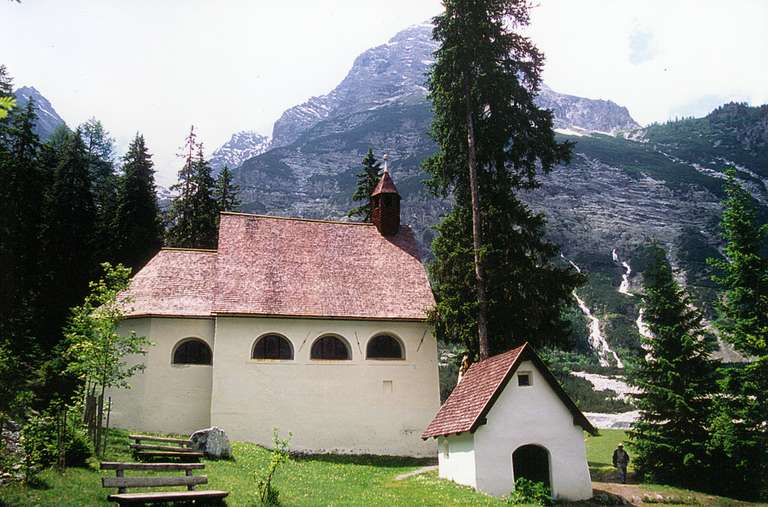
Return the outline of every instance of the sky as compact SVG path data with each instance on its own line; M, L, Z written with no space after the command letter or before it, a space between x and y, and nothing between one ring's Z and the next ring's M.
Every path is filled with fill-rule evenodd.
M239 130L253 130L270 136L273 124L283 111L313 96L327 93L343 79L358 54L387 40L404 27L423 22L441 11L440 0L130 0L24 0L20 3L0 1L0 62L6 65L17 87L29 85L38 89L72 128L92 117L102 120L122 153L137 131L144 134L156 165L158 183L168 187L175 179L180 163L176 156L192 123L209 154ZM702 116L718 105L734 99L756 105L768 103L768 0L643 0L538 0L527 33L547 57L543 80L557 92L611 100L626 107L641 125L681 116Z

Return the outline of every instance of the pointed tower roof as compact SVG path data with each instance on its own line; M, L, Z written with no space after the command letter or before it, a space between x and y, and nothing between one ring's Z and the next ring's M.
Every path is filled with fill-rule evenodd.
M375 196L379 194L387 193L392 194L398 194L397 189L389 173L388 168L388 155L384 155L384 170L380 180L370 196Z

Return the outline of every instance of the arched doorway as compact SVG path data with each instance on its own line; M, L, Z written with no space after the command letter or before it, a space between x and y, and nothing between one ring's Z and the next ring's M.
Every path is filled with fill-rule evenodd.
M538 445L530 444L521 446L514 451L512 456L513 464L513 471L515 480L521 477L534 481L543 483L550 488L550 471L548 451L543 447Z

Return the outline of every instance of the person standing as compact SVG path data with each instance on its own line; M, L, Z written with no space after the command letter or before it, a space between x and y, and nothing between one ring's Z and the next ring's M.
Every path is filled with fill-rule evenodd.
M617 447L614 451L612 460L613 462L613 466L619 470L619 475L622 483L626 483L627 467L629 463L630 458L627 452L625 451L622 443L619 443Z

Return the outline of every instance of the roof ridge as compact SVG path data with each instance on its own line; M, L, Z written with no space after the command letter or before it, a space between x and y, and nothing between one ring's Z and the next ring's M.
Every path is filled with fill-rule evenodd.
M320 219L316 219L297 217L290 217L271 215L267 215L248 213L223 211L219 214L224 215L242 216L259 218L274 219L292 221L323 223L343 225L351 225L374 226L374 224L367 222L339 221Z
M159 250L164 251L187 251L191 252L212 253L218 253L217 249L192 248L172 247L163 247Z

